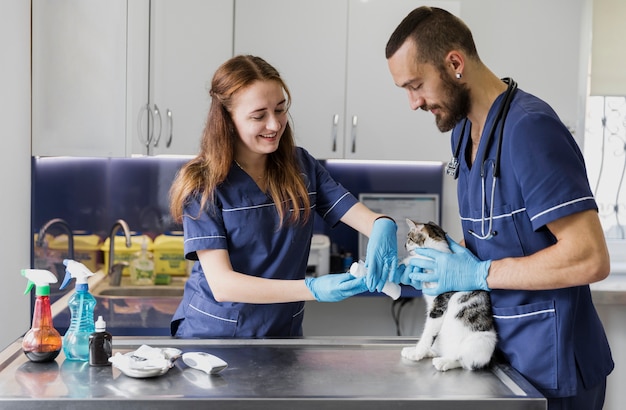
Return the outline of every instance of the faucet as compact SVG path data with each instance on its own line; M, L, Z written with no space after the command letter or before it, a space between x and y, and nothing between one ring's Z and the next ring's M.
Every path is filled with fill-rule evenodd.
M109 284L112 286L119 286L121 282L122 271L124 267L128 265L127 263L120 263L114 264L114 239L117 232L120 228L122 229L126 238L126 247L129 248L132 246L130 231L127 223L123 219L118 219L112 226L109 236L109 245L108 266Z
M54 218L45 223L41 228L38 234L38 237L36 242L36 246L43 247L45 235L50 228L55 225L61 226L66 232L68 236L68 259L74 259L74 240L73 233L68 223L64 219L58 218Z
M60 227L68 234L68 259L74 259L74 238L73 233L68 223L64 219L58 218L54 218L44 224L39 231L37 240L35 243L36 246L42 248L44 245L45 236L51 227L58 225ZM59 261L53 262L59 284L61 283L65 274L65 266Z

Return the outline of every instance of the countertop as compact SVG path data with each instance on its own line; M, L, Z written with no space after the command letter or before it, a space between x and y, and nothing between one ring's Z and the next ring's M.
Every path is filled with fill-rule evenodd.
M215 376L187 367L180 358L166 374L154 378L138 379L129 377L112 367L90 367L86 362L67 361L62 353L52 363L33 363L21 352L21 338L0 353L0 407L15 409L92 409L97 405L118 409L168 409L181 404L184 408L255 409L382 409L409 408L416 409L501 409L546 409L546 401L528 382L509 366L498 364L487 370L473 371L458 369L439 373L428 360L414 362L403 359L400 354L402 347L414 344L416 339L399 337L378 339L342 337L338 338L203 340L183 340L166 337L114 337L114 352L129 352L144 344L154 347L173 347L186 351L204 351L219 356L230 366Z

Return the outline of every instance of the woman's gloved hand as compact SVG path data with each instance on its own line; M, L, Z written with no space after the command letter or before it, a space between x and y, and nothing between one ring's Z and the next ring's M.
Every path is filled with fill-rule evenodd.
M434 296L450 291L464 291L481 290L490 291L486 281L492 260L481 261L466 248L447 237L452 253L447 253L431 249L421 248L415 249L414 253L430 259L416 258L411 258L409 264L415 268L419 268L422 273L409 273L410 280L433 283L433 287L424 288L422 292L427 295ZM423 271L430 271L424 274Z
M409 285L413 287L418 290L422 290L422 282L419 280L411 278L411 274L415 273L419 273L422 271L416 267L409 264L409 265L400 264L394 272L390 277L389 280L394 283Z
M305 278L305 283L317 301L324 302L335 302L343 300L347 298L367 291L368 289L365 283L365 277L355 277L349 273L342 273L340 274L329 274L314 278L310 277Z
M373 228L368 241L365 265L367 269L368 273L366 277L367 288L371 291L376 291L381 292L388 279L393 273L397 267L397 225L392 219L385 217L374 220Z

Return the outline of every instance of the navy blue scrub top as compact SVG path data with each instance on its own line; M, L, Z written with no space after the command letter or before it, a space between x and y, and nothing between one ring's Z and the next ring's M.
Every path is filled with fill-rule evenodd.
M184 251L187 259L198 260L196 251L207 249L228 249L234 271L269 279L304 279L306 271L313 229L313 214L306 224L291 225L285 224L278 230L278 215L271 197L262 192L248 174L233 163L226 180L216 190L217 213L205 209L200 212L198 199L193 201L184 209L183 225L184 235ZM172 335L183 338L248 338L301 336L304 302L272 304L252 304L215 301L200 264L196 262L185 287L183 298L172 320ZM296 152L308 190L312 211L316 212L331 226L336 225L347 211L357 203L357 199L340 184L333 180L325 168L304 149L297 147Z
M575 213L597 208L588 181L583 157L574 139L548 104L518 88L506 120L502 144L500 176L496 182L493 217L493 230L498 234L489 240L481 240L468 233L470 229L481 235L483 203L479 162L470 167L467 162L471 149L468 126L461 151L459 181L457 188L462 225L466 246L482 260L527 256L554 244L557 240L545 226L550 222ZM586 388L593 387L607 376L614 366L605 333L592 302L589 285L561 289L545 291L493 290L491 294L494 316L499 337L498 348L516 369L535 385L546 397L560 397L576 395L578 371ZM488 149L485 178L485 215L489 216L495 146L485 147L483 134L476 158L480 162L483 150ZM499 96L492 106L484 128L488 131L505 94ZM452 132L452 147L456 146L462 126L460 122ZM485 231L489 220L484 221Z

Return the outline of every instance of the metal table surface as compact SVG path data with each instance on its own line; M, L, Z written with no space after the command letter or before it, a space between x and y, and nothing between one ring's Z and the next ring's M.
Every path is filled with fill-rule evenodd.
M123 375L118 369L110 367L90 367L87 363L66 360L62 352L52 363L31 363L22 352L20 339L0 353L0 408L23 409L91 409L98 405L119 409L168 409L180 403L186 408L255 409L381 409L407 408L416 409L502 409L546 409L546 401L530 384L515 371L506 365L496 365L487 370L471 371L459 369L439 373L428 360L413 362L400 357L400 348L416 343L414 338L327 338L228 340L183 340L166 337L114 337L114 352L133 351L143 344L153 347L174 347L186 351L204 351L218 356L228 362L229 367L217 375L209 375L186 366L180 358L165 375L152 378L136 379Z

